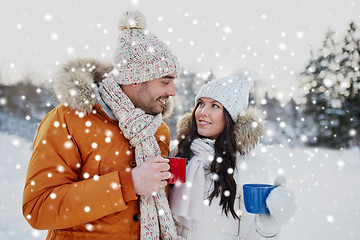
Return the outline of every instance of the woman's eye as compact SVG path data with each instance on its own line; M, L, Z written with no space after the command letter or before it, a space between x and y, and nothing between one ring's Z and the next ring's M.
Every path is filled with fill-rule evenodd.
M203 106L205 104L201 102L198 103L199 106Z
M219 106L215 104L213 104L213 107L218 108L219 108Z

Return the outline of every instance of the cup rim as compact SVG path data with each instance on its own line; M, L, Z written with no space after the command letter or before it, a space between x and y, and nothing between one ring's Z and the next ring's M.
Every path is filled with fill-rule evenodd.
M244 184L243 187L251 187L264 188L275 187L274 185L268 184Z

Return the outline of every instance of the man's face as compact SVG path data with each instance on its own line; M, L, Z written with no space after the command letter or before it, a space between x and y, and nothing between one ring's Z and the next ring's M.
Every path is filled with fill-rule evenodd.
M166 101L169 96L175 96L176 92L175 88L174 81L176 77L176 73L169 75L162 78L152 80L147 82L137 84L137 93L132 100L133 103L136 108L140 108L148 114L156 115L157 114L162 113L165 106Z

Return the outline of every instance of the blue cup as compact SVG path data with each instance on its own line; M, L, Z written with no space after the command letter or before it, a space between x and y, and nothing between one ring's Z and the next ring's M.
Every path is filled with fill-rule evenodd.
M247 212L255 214L266 214L270 213L266 205L266 199L271 191L271 190L275 188L277 186L266 184L244 184L243 187L243 193L245 208Z

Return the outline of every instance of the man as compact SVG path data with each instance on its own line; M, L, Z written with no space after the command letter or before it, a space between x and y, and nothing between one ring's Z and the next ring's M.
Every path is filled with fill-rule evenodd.
M61 104L46 115L39 127L33 148L33 153L29 164L23 198L23 214L32 227L39 229L49 229L47 239L140 239L177 239L175 228L169 208L164 189L170 176L168 160L163 158L169 154L170 130L162 120L162 114L167 112L167 98L176 94L174 83L179 68L178 61L165 44L157 39L154 35L144 30L146 23L143 15L136 11L126 11L119 23L120 33L117 47L114 54L113 67L101 64L95 60L83 59L72 61L62 67L54 80L55 91Z

